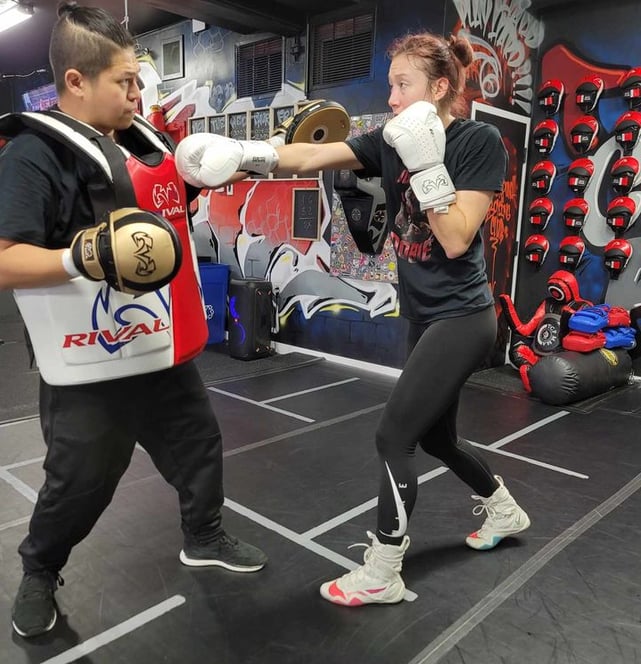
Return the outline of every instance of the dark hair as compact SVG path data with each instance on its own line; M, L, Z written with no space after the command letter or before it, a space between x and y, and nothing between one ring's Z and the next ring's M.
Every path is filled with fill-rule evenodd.
M474 56L472 46L466 37L451 35L447 40L442 36L426 32L404 35L396 39L389 47L387 53L390 59L403 54L414 58L417 64L431 82L443 77L449 80L449 89L443 99L444 103L451 107L456 105L465 87L465 70L472 63Z
M83 7L72 1L62 1L58 6L58 19L53 29L50 42L49 56L58 95L65 91L65 71L75 68L90 79L95 78L111 65L115 53L122 49L133 48L135 44L133 37L127 31L111 14L100 8Z

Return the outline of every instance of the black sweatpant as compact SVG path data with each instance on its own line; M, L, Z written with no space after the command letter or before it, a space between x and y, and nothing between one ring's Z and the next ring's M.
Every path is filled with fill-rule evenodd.
M221 509L223 502L222 473L222 445L220 429L198 371L192 361L164 371L98 383L75 386L52 386L40 381L40 412L42 429L47 449L44 465L46 476L31 518L28 534L19 547L25 572L46 570L57 572L65 565L73 546L87 536L102 513L109 504L119 481L129 464L136 441L146 450L160 473L178 492L183 532L188 537L207 543L221 532Z
M426 326L411 324L408 336L408 359L384 409L376 434L376 444L382 467L378 506L377 535L382 542L398 543L406 531L417 497L417 473L415 467L415 455L417 444L430 455L438 458L479 495L489 497L499 485L479 452L468 442L458 437L456 423L460 391L467 379L488 355L495 341L497 326L494 307L467 315L436 321Z

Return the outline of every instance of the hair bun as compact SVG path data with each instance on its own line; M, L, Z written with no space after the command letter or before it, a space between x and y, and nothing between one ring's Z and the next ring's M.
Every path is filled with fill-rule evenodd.
M453 54L461 63L464 67L468 67L472 62L474 58L474 53L470 42L466 37L455 35L451 35L448 40L448 45Z
M59 3L57 10L57 16L60 17L64 16L66 14L72 14L77 7L78 7L78 3L74 0L64 0Z

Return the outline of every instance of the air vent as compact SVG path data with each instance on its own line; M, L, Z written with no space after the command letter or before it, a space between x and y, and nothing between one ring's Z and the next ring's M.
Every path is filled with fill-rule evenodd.
M236 50L236 84L238 98L256 96L278 92L282 85L283 57L282 38L278 37L239 46Z
M355 17L318 25L312 27L312 61L311 66L312 78L311 87L341 83L370 76L371 70L374 20L374 14L366 14Z

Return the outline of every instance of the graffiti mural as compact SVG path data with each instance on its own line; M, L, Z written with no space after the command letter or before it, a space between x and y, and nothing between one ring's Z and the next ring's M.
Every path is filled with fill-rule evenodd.
M319 187L319 181L314 179L276 180L260 179L244 181L203 194L199 199L199 208L194 217L198 254L230 266L232 276L239 278L267 278L279 293L279 315L284 321L296 305L308 321L315 313L326 309L339 310L344 306L364 310L371 316L395 314L397 306L396 291L391 284L371 284L350 279L333 277L329 272L330 249L329 238L333 209L322 185L321 241L307 241L292 238L292 189Z
M532 111L533 63L532 53L541 45L544 35L543 23L528 12L530 1L482 0L453 0L460 22L460 28L453 31L468 37L476 55L468 76L468 94L498 107L528 114Z

